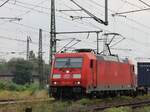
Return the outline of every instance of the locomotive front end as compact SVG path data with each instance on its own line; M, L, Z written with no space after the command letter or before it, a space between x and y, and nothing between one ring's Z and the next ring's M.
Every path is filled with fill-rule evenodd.
M80 95L83 94L84 89L82 83L82 71L83 61L83 57L76 57L71 56L71 57L61 55L60 57L58 56L55 57L55 59L52 71L51 80L51 93L53 97L58 98L62 97L66 97L68 98L78 94Z

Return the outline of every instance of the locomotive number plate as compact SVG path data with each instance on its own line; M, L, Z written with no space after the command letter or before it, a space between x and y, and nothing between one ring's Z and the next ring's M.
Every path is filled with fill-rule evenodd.
M64 77L64 79L68 79L71 78L70 74L65 74Z

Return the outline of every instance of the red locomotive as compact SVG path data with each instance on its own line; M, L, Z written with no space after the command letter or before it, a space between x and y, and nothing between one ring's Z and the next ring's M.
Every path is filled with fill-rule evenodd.
M129 62L128 59L122 60L121 60L116 56L108 56L98 55L91 51L93 50L81 50L81 49L74 53L59 53L55 55L55 59L53 63L52 72L51 70L50 86L51 90L50 91L51 95L56 98L65 97L72 97L87 96L87 95L91 96L95 96L99 97L100 96L115 95L119 94L120 95L129 95L134 94L136 90L136 86L134 69L134 65Z

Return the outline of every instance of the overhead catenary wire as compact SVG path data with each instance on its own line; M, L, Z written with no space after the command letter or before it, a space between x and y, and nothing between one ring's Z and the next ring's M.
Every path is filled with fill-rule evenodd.
M115 13L114 15L126 14L139 12L150 10L150 8L143 8L145 9L133 10L122 12Z
M128 13L141 12L142 11L150 10L150 8L141 8L141 7L138 7L138 8L140 8L140 10L131 10L131 11L125 11L125 12L116 13L116 14L128 14ZM143 0L137 0L143 3L142 3L147 6L150 7L150 5L143 1ZM125 3L129 3L129 2L126 1ZM132 4L130 3L130 5ZM135 6L135 5L134 5ZM136 7L137 7L137 6Z
M34 9L38 6L36 4L34 7L29 9L29 10L24 13L20 15L17 16L23 16L30 13L34 10L36 10ZM37 4L41 4L47 1L48 0L44 0L40 2ZM48 14L48 15L50 14L44 11L40 12L42 11L39 12L38 10L39 13Z
M19 25L24 26L29 28L30 27L32 29L37 29L30 26L28 26L21 24Z
M150 5L142 0L137 0L139 1L145 5L149 7L150 7Z
M31 8L28 8L29 10L24 13L21 14L16 16L16 19L17 17L22 17L22 16L25 16L26 14L29 14L32 10L34 10L35 7L38 6L36 5L34 7ZM35 28L36 27L28 26L28 25L23 25L23 24L20 24L20 26L26 27L26 28L34 29L34 30L36 29L38 32L39 28ZM0 25L3 25L6 24L6 23L11 22L13 23L12 21L6 21L1 24ZM38 4L41 4L47 1L47 0L44 0L38 3ZM45 12L45 14L50 15L49 14ZM46 32L48 32L47 30ZM14 5L14 4L11 4ZM19 25L19 22L18 25ZM27 8L27 7L26 7ZM16 23L17 24L17 23Z
M148 28L148 27L143 25L143 24L138 23L138 22L131 19L130 20L130 21L135 22L137 23L135 24L138 24L144 27ZM114 11L109 9L109 11L114 12L116 11ZM98 26L94 25L94 27L99 28Z
M29 28L30 27L28 26L22 24L22 26L25 26ZM30 28L36 29L35 28L31 27Z
M20 23L14 22L9 22L13 24L14 24L27 28L32 29L37 31L38 29L39 31L39 28L32 26ZM50 33L48 30L43 29L43 32Z
M0 5L0 7L4 6L4 5L10 1L11 0L6 0L5 2Z
M27 26L27 25L21 25L25 27L28 27L28 28L30 27L30 28L32 28L32 29L37 29L30 26ZM28 11L25 13L20 15L16 17L18 17L25 15L25 14L28 14ZM50 15L48 13L45 13L45 14ZM65 19L68 20L67 18L63 18ZM63 17L61 16L62 19ZM18 24L18 25L20 25ZM31 9L30 9L31 10ZM59 16L60 17L60 16ZM48 32L48 31L47 32Z
M74 37L72 40L65 45L59 50L58 51L57 53L61 52L62 50L70 44L76 39Z
M15 4L11 2L8 2L8 4L13 5L27 9L29 9L36 12L44 14L48 14L50 13L37 9L35 9L36 6L33 7L32 5L32 7L21 4ZM42 3L47 1L48 0L44 0L41 2L39 3L42 4Z
M40 29L27 25L21 23L11 22L11 23L15 24L28 28L36 30L38 30ZM30 11L25 12L25 13L18 16L16 17L20 17L28 13ZM49 31L47 30L42 30L44 31L49 33ZM61 16L57 16L62 18L64 17ZM63 19L69 20L69 19L65 18ZM48 15L50 14L46 13L44 13ZM43 1L42 2L47 1L45 0ZM31 8L28 9L33 10ZM80 24L82 23L80 23L78 22ZM70 20L70 21L71 21L72 20ZM40 2L40 3L41 3L41 2ZM77 22L76 22L76 23L77 23Z
M80 8L88 15L92 18L99 23L106 25L108 25L108 23L107 19L104 21L93 14L81 6L76 2L73 0L69 0L71 1L77 6ZM107 14L105 15L107 18ZM106 2L105 6L107 4ZM108 12L104 12L106 13ZM107 1L108 0L106 0L106 1Z
M147 29L150 30L150 26L144 24L139 22L140 22L126 16L125 19L129 20L130 21L138 25L141 26ZM128 4L132 5L133 6L137 7L137 8L143 9L144 8L139 7L129 2L129 4L128 1L125 0L121 0L121 1L126 1ZM110 9L108 10L114 14L114 13L118 13ZM91 2L95 3L96 4L102 7L105 7L95 2L93 2L93 0ZM147 9L147 10L150 10L150 9ZM146 9L145 9L146 10Z
M0 36L1 39L5 39L10 40L21 42L26 42L26 40L24 40L13 38L4 36Z
M20 1L16 0L13 1L17 2L15 4L17 3L29 6L34 6L32 7L40 8L48 10L50 10L50 8L38 5L33 4ZM43 1L42 2L42 3L47 1L49 0L45 0Z
M0 35L0 38L3 39L10 40L11 41L15 41L25 43L28 41L25 40L14 38L9 37ZM32 42L34 41L30 42L31 44L38 45L38 42ZM47 46L48 46L48 45L47 44Z
M134 39L129 38L125 36L124 36L126 40L128 40L141 45L145 47L150 47L150 46L144 45L146 44L140 41L138 41ZM103 29L103 30L107 32L111 32L111 31ZM115 46L114 44L113 46ZM97 27L98 27L98 26L97 25ZM124 39L123 38L123 40L124 40ZM121 39L121 41L122 41L122 40ZM118 44L118 43L117 42L117 44Z
M87 22L83 20L81 22L77 21L73 21L67 18L60 16L61 17L66 20L71 21L69 22L74 22L80 24L81 24L87 27L89 26L93 26L91 27L102 30L102 28L100 28L100 27L95 25L89 21ZM61 13L65 16L70 17L72 15L67 14L64 12L62 12L58 10L55 11L59 11L57 12ZM65 4L64 3L65 7L69 8L69 10L73 10L73 8L69 7L69 6ZM74 13L78 14L77 15L79 14L75 11ZM80 26L81 28L81 25Z
M95 26L97 26L96 24ZM92 24L93 24L93 23L92 22ZM98 27L99 27L99 26L98 25Z
M98 26L95 25L95 27L99 28L98 27Z
M149 29L150 27L150 26L144 24L137 21L126 16L125 19L126 19L136 24L146 28ZM128 0L120 0L127 3L133 6L141 9L141 10L144 9L140 7L127 1ZM92 3L94 3L94 4L104 8L104 6L98 3L93 0L88 0ZM112 10L109 8L107 9L113 14L118 13L116 11ZM147 10L150 10L148 7ZM145 9L146 11L146 8Z
M58 17L67 21L67 22L76 23L80 26L74 25L80 28L84 26L84 28L86 28L90 26L88 24L84 24L86 23L82 21L72 21L72 19L70 19L70 17L72 15L67 14L64 12L63 12L56 10L57 11L61 14L62 14L67 17L59 16L55 16ZM71 8L70 8L71 10L73 9ZM68 17L69 17L69 18L65 18ZM82 26L81 27L81 25L82 25Z
M81 39L83 40L79 40L84 43L88 43L88 47L89 46L93 48L95 48L95 42L87 41L87 39L85 40ZM71 39L72 40L74 38L71 38L67 35L63 36L65 35L59 35L62 36L64 39L65 37L65 40ZM63 45L61 48L64 47ZM59 39L62 40L62 38ZM67 38L66 39L66 37L67 37Z
M125 16L125 19L126 19L138 25L141 26L149 30L149 26L143 24L143 23L141 23L133 19L132 19L126 16ZM90 2L96 5L101 7L104 8L104 6L96 2L96 1L93 0L89 0L89 2ZM118 13L116 11L114 11L108 8L109 11L112 13L111 16L113 16L113 14ZM93 23L90 23L92 27L98 28L98 26L93 24ZM129 3L130 5L134 6L134 4L131 3ZM140 8L140 7L137 6L135 5L135 7ZM143 9L141 8L141 9ZM121 1L122 1L122 0ZM123 0L124 1L124 0ZM128 2L127 2L128 3ZM88 22L87 23L88 23Z
M48 10L50 10L50 8L49 7L39 6L42 4L38 5L37 3L37 5L29 3L16 0L7 0L11 2L11 5L13 1L14 2L13 5L14 5L18 4L16 3L28 6L37 7L35 8L40 8ZM44 2L48 1L49 0L44 0ZM0 0L0 1L4 1L5 0ZM9 4L10 4L10 3L9 2Z
M133 7L141 9L143 8L139 6L126 0L120 0L123 2Z
M65 49L66 50L67 50L78 44L80 41L81 43L81 40L77 40L74 44Z

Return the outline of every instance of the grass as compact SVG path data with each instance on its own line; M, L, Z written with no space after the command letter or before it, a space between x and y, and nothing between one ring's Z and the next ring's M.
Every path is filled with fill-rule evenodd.
M30 84L20 85L16 84L11 81L0 81L0 91L6 90L13 91L26 91L26 90L30 91L34 91L39 89L39 88L38 84L34 83L35 84Z
M35 99L46 98L44 99L48 98L48 94L46 90L36 91L35 92L29 91L25 90L27 91L18 91L20 92L15 91L11 91L3 90L5 91L0 91L0 100L16 99Z
M48 94L47 90L43 89L43 91L41 88L40 90L38 84L34 84L18 85L10 81L11 82L6 81L8 82L4 81L0 81L0 100L15 99L28 99L43 98L48 98Z
M10 105L0 106L0 112L25 112L25 109L28 108L32 108L33 111L31 112L54 112L50 110L52 110L51 107L52 109L50 101L49 103L47 102L42 103L44 102L34 103L36 102L33 103L29 103L15 104Z
M134 110L134 112L150 112L150 106L148 106Z
M33 111L31 112L74 112L77 110L81 110L78 112L86 112L86 107L92 105L112 103L125 102L129 102L133 100L142 100L150 98L150 94L147 95L134 97L124 96L111 98L99 99L90 99L84 98L80 100L76 101L59 101L51 102L53 101L47 102L29 103L20 104L14 105L16 104L10 105L0 106L0 112L2 111L9 112L24 112L27 107L32 107ZM48 93L46 89L38 89L40 88L36 85L38 84L34 84L28 85L30 84L22 85L18 85L11 82L6 82L2 81L4 82L0 82L0 100L15 99L27 99L31 100L37 98L43 98L47 99L48 97ZM120 108L112 108L104 110L104 112L131 112L131 109L127 107L122 107ZM150 112L150 107L144 107L140 109L136 109L135 111L132 112Z
M33 84L29 85L30 84L22 85L18 85L12 82L10 82L0 81L0 100L7 100L9 99L14 100L12 99L17 100L18 98L18 100L22 99L20 100L29 100L31 101L35 99L48 99L48 91L45 89L39 89L38 85L37 84ZM51 110L52 106L50 102L36 102L32 103L26 103L6 105L1 106L0 104L0 112L25 112L25 109L29 107L32 107L33 111L34 112L54 112L52 111L48 111Z
M10 105L0 106L0 112L25 112L25 109L28 108L32 108L32 112L77 112L75 111L82 112L90 112L85 110L85 106L81 105L77 103L71 103L71 104L68 102L59 102L61 101L56 102L52 102L48 101L50 102L44 102L34 103L30 103L16 104L18 105L14 104ZM131 108L127 107L122 107L118 108L110 108L103 111L96 111L99 112L150 112L150 107L144 107L139 109L133 110Z
M10 105L0 106L0 112L3 111L8 112L12 111L10 112L25 112L26 107L27 108L30 108L31 107L33 111L31 112L77 112L75 111L82 112L87 112L86 107L88 106L97 104L105 102L102 100L96 99L92 100L88 99L82 99L78 101L52 101L40 102L28 103L16 104L18 105L14 104ZM113 108L107 109L103 111L98 111L101 112L150 112L150 107L144 107L140 109L132 110L131 108L125 107L121 107L119 108ZM42 93L43 95L43 92Z
M118 108L112 108L104 110L103 112L132 112L132 110L130 108L126 107L122 107Z

